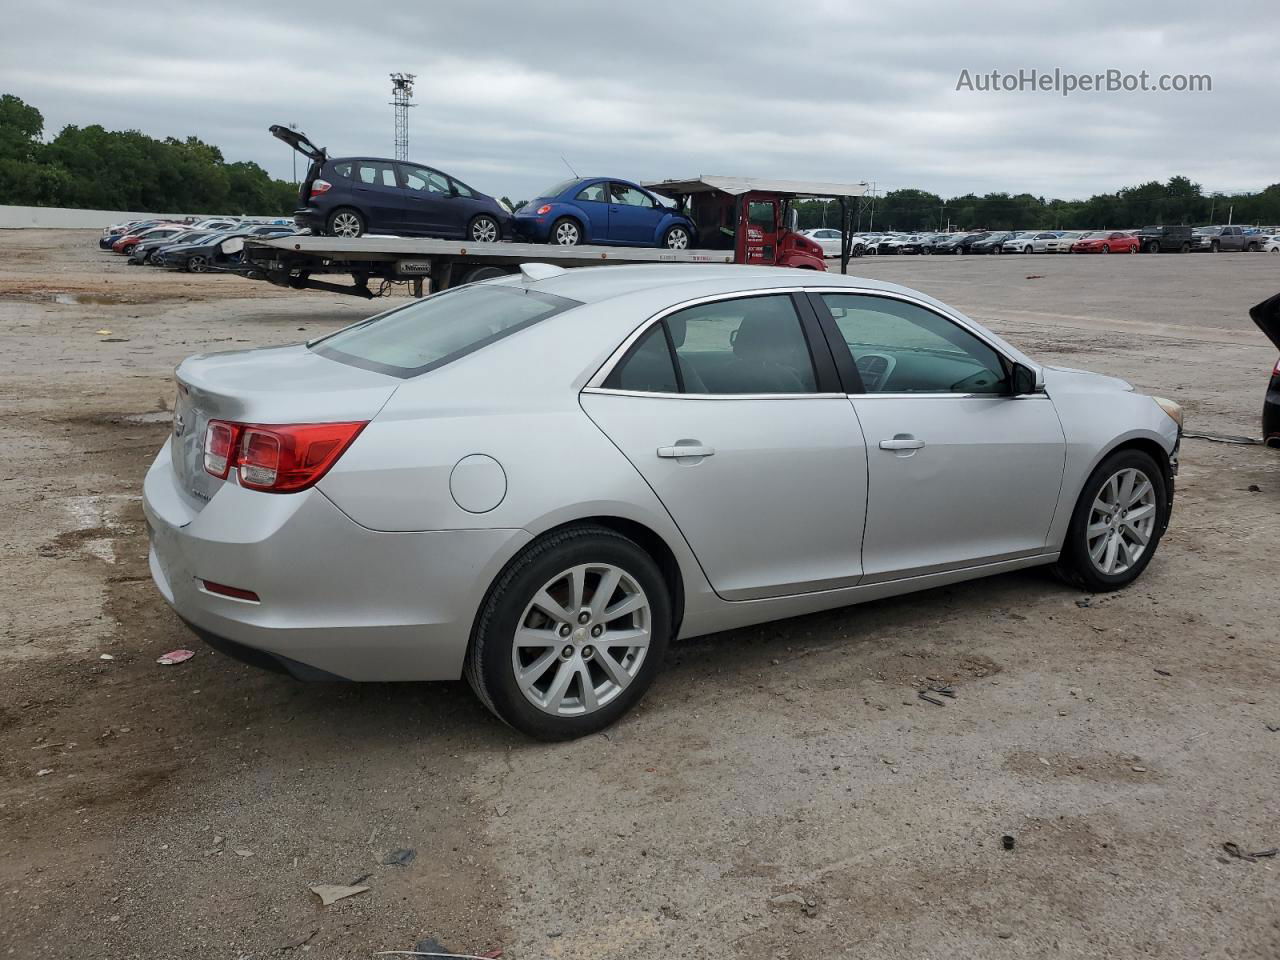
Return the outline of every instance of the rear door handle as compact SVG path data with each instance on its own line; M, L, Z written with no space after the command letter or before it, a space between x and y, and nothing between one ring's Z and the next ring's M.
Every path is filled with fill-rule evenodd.
M714 448L693 440L681 440L670 446L664 446L657 448L657 456L661 458L687 458L712 456L715 452Z
M880 440L879 445L880 449L892 451L912 451L920 449L926 445L924 441L905 434L900 434L889 440Z

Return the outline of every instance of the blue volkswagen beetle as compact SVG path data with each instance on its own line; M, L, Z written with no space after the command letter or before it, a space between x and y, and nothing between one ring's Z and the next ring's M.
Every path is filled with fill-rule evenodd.
M576 178L556 185L521 208L514 218L516 236L522 239L571 246L586 243L687 249L693 245L695 231L691 220L633 182L611 178Z

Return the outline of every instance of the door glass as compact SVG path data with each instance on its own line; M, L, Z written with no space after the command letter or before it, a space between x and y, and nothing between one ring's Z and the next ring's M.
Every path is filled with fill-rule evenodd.
M472 190L456 180L449 180L450 183L455 193L460 196L468 198L474 197L474 194Z
M398 185L394 169L389 164L372 162L360 162L356 169L357 179L364 184L373 185L380 185L394 187Z
M749 203L748 212L748 218L751 225L757 226L767 231L774 231L776 224L775 204L768 202L757 202Z
M582 201L606 202L606 192L604 183L596 183L582 189L577 195L575 199Z
M446 194L450 193L447 179L437 172L417 167L401 166L404 173L405 186L411 190L437 194Z
M1000 356L977 337L936 313L904 301L864 295L827 293L822 296L854 358L867 393L921 393L1000 394L1008 392L1007 374Z
M650 208L654 206L648 196L636 188L623 184L613 183L611 189L613 202L625 205Z
M671 393L678 392L678 385L671 355L661 322L651 327L632 348L625 358L611 373L604 386L615 389L637 391Z
M705 303L673 314L666 319L685 384L685 393L724 394L799 394L816 392L816 379L807 343L789 295L771 295Z

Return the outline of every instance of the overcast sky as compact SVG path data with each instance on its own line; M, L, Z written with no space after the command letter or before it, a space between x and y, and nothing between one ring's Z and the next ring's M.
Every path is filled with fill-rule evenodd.
M1271 0L1186 4L1125 2L895 3L651 0L642 3L512 2L288 3L152 4L5 0L0 52L0 92L14 93L43 111L47 137L69 124L138 129L155 137L195 135L220 147L228 160L253 159L281 178L292 177L292 152L266 132L269 124L293 122L333 154L393 155L389 71L417 74L416 105L410 112L410 158L447 170L485 192L523 200L568 175L562 156L581 174L608 174L643 180L710 174L875 182L880 190L916 186L946 195L997 190L1072 198L1184 173L1210 190L1253 190L1280 180L1276 53L1280 46L1280 16ZM1106 71L1212 75L1211 93L982 93L955 90L960 75L1035 69L1083 74Z

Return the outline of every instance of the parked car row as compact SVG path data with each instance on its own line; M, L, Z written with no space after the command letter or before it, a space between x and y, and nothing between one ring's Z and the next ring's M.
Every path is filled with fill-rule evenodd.
M1149 226L1141 229L1080 231L1047 230L1043 231L982 231L935 233L860 233L853 236L855 255L951 254L955 255L1068 253L1087 254L1182 252L1257 251L1280 252L1280 228L1262 227L1220 226L1194 228L1187 226ZM819 228L802 232L821 245L827 257L839 256L839 230Z
M244 237L268 238L290 235L297 231L289 221L272 223L224 218L208 218L191 224L156 221L139 221L132 224L118 225L117 233L105 233L99 242L100 247L128 257L131 265L163 266L196 272L226 268L239 262Z

